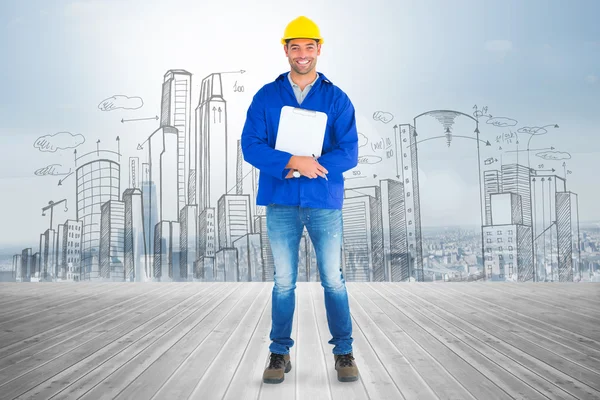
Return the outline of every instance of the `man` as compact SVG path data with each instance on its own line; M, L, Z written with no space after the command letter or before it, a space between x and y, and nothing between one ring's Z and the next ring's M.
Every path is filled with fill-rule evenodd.
M328 343L334 345L333 352L339 381L357 381L358 371L352 352L352 325L346 288L341 266L342 226L342 209L344 194L344 182L343 173L358 165L358 139L354 108L347 95L321 73L317 73L316 66L323 39L316 24L302 15L287 25L282 41L291 69L260 89L253 98L242 133L241 144L245 160L260 171L256 204L266 206L267 230L274 260L274 285L272 293L272 328L270 334L270 362L263 374L264 383L280 383L291 368L289 351L295 342L290 338L295 308L295 291L298 268L299 246L305 226L314 247L324 293L328 324L332 338ZM280 113L284 105L327 113L328 119L321 156L317 158L296 155L275 149Z

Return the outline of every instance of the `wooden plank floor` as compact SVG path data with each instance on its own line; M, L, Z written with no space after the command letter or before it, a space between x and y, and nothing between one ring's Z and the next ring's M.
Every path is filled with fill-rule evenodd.
M0 284L0 399L311 399L487 399L600 399L600 283L347 283L353 322L354 353L360 372L360 380L347 383L337 382L321 283L298 282L292 338L296 341L291 350L292 368L281 385L262 384L261 376L267 363L271 317L271 283L4 283Z

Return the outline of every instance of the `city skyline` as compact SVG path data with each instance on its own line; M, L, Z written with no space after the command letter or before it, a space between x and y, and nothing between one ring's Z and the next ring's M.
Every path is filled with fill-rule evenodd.
M75 280L111 280L160 281L272 279L272 263L263 209L254 205L257 187L256 170L244 162L238 138L234 158L227 144L227 99L223 94L221 73L213 73L203 77L193 124L191 116L190 88L194 81L193 74L183 68L165 72L161 89L161 117L157 127L137 148L138 155L125 159L117 136L117 151L102 149L98 139L95 151L77 157L77 147L86 141L69 133L49 138L44 145L75 150L77 220L82 222L80 265L65 262L64 224L58 226L59 234L51 227L40 235L39 252L23 248L20 258L14 257L14 269L28 277L33 269L41 280L62 279L73 267L81 269L71 277ZM580 279L582 268L578 200L577 194L567 191L567 177L547 173L556 171L531 168L530 140L559 124L536 127L520 127L517 120L506 117L492 117L487 108L474 105L472 115L452 110L434 110L417 115L411 124L391 123L395 116L389 111L373 111L373 120L388 125L393 134L375 143L360 132L359 165L345 174L346 181L362 179L364 165L383 163L389 170L373 185L360 186L347 184L344 197L343 271L348 281L424 281L431 270L423 261L423 220L419 176L423 174L422 165L431 163L427 156L441 147L476 153L481 225L480 259L468 266L466 275L478 279L531 281ZM510 126L527 139L526 159L516 151L516 163L507 155L507 162L497 160L490 136L479 131L480 119L498 131ZM311 264L309 237L304 236L304 256L299 258L307 280L318 279L315 266ZM568 153L554 151L538 153L534 156L548 160L571 158ZM494 232L513 246L490 245ZM58 182L68 187L68 175ZM454 131L466 131L472 135L455 135ZM235 179L229 179L229 171L235 172ZM537 195L537 185L541 184L541 196ZM385 152L385 158L371 153ZM135 206L132 200L133 193L137 193ZM133 222L134 208L138 218ZM546 197L545 182L549 183Z

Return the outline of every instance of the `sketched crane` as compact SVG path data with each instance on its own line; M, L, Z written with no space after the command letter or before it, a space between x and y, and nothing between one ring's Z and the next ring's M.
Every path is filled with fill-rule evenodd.
M61 201L55 202L51 200L48 202L48 206L43 207L42 210L42 216L46 216L45 211L49 210L50 208L50 230L52 230L53 212L53 208L58 205L64 202L64 212L68 212L67 203L67 199L62 199Z

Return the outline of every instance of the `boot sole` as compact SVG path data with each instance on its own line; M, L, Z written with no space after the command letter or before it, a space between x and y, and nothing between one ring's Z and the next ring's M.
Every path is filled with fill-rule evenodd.
M351 382L356 381L358 380L358 376L355 376L351 377L338 377L338 380L341 382Z
M280 379L263 379L263 382L269 384L276 384L284 382L285 376ZM288 373L292 368L291 362L292 361L288 362L284 371L284 373Z

